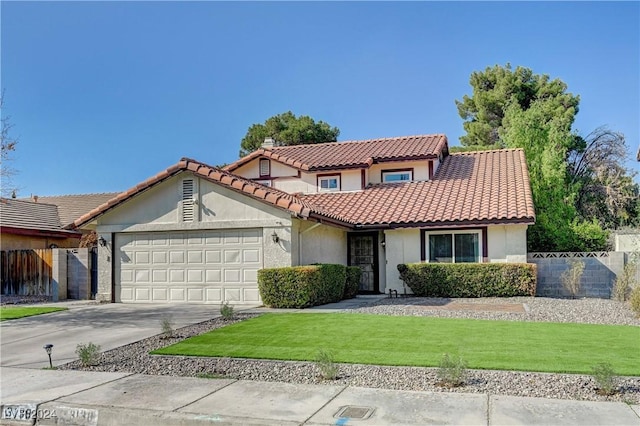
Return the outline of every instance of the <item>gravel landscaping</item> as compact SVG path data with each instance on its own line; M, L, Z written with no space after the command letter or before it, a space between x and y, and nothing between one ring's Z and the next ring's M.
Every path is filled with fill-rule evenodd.
M423 390L439 392L461 392L598 401L620 401L640 405L640 377L620 377L618 384L618 393L612 396L598 395L596 382L588 375L479 370L469 370L464 387L446 388L438 386L437 368L393 367L350 364L341 364L337 381L325 381L320 378L317 367L309 362L268 361L260 360L149 355L150 351L175 343L192 336L258 315L254 314L239 314L233 322L217 318L177 330L173 337L165 338L159 335L103 353L98 366L83 367L76 361L57 367L61 369L81 369L85 370L200 377L221 377L238 379L311 384L322 383L403 390ZM416 298L383 299L368 306L343 311L389 315L414 315L497 320L570 322L640 326L640 322L625 304L611 300L597 299L556 299L523 297L519 298L442 299ZM516 306L520 312L507 312Z

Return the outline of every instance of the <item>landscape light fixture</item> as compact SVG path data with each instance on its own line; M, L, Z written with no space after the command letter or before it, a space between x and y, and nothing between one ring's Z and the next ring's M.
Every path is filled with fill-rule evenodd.
M51 356L53 346L55 346L52 344L47 344L43 346L49 358L50 368L53 369Z
M274 231L272 235L271 234L272 240L274 243L278 243L280 239L279 238L279 237L275 231Z
M99 245L103 247L106 247L107 243L107 242L104 238L103 236L100 236L98 240Z

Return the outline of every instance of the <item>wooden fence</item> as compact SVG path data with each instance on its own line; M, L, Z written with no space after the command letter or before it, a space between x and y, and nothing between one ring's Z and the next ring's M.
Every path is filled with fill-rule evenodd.
M36 295L51 296L52 273L53 259L53 250L49 249L34 249L30 250L22 250L0 251L0 267L1 293L4 295Z

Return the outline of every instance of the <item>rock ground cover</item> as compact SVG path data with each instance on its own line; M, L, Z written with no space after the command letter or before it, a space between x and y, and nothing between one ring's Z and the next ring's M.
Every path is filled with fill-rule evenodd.
M228 378L310 384L325 383L387 389L482 393L505 395L600 401L620 401L640 405L640 377L620 377L618 384L618 392L612 396L598 395L596 382L588 375L482 370L469 370L464 386L452 389L438 386L437 368L413 367L389 367L353 364L340 364L338 378L330 382L322 380L315 365L311 362L274 361L222 358L177 357L150 355L150 351L176 343L182 340L256 315L252 314L241 314L232 322L218 318L179 329L172 338L166 339L159 335L103 353L98 366L83 367L76 361L57 367L61 369L80 369L96 371L112 371L181 376L223 376ZM573 322L640 326L640 322L625 304L611 300L597 299L580 299L574 300L524 297L500 299L487 298L454 300L423 298L384 299L372 305L344 311L388 315L412 315L523 321ZM525 308L518 313L503 308L489 309L493 305L521 304ZM440 307L456 303L462 304L446 309ZM474 303L478 309L469 308Z

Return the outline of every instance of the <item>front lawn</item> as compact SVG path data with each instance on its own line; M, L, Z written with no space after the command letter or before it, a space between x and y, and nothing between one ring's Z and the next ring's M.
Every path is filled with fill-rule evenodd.
M0 321L4 321L37 315L60 311L67 310L67 308L59 307L29 307L7 306L2 306L0 309Z
M384 365L415 366L436 366L444 353L462 356L472 369L488 369L590 374L592 365L602 362L609 362L618 375L640 376L640 327L583 324L449 319L425 317L406 317L360 314L296 314L267 314L206 333L153 352L157 354L289 360L313 360L319 348L331 351L336 362Z

